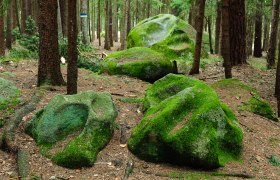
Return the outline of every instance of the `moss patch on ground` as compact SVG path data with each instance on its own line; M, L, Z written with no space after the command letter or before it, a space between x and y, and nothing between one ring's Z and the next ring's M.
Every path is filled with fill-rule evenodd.
M142 120L134 129L128 143L129 149L136 155L142 159L155 162L168 162L177 164L209 169L216 168L222 166L227 162L233 160L238 159L242 149L242 141L243 137L242 132L232 111L226 106L220 102L217 95L214 90L201 81L186 77L186 76L170 74L159 80L149 87L146 93L144 104L146 112Z
M161 53L155 51L145 47L137 47L126 50L117 52L111 54L103 61L102 65L103 69L102 71L108 73L112 75L117 74L126 75L138 78L145 81L153 82L166 75L173 72L173 66L170 60Z
M7 108L10 109L16 106L20 101L20 91L12 82L2 78L0 78L0 110L7 110Z
M45 108L36 113L32 120L26 125L26 132L33 137L37 144L40 148L42 153L60 166L71 168L76 168L93 165L99 152L110 140L112 136L114 123L117 113L110 94L106 93L97 93L93 91L89 91L74 95L56 95Z
M267 102L262 98L260 96L256 89L253 88L241 82L240 80L236 79L225 79L217 82L212 85L215 89L225 89L229 91L230 95L234 96L238 96L244 93L248 94L248 97L240 108L240 110L245 110L253 113L267 118L274 121L278 121L276 114L270 104Z

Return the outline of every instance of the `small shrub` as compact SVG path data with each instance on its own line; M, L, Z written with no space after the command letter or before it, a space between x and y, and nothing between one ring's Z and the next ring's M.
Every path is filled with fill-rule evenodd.
M280 167L280 161L275 155L271 155L270 159L269 157L269 162L271 165Z

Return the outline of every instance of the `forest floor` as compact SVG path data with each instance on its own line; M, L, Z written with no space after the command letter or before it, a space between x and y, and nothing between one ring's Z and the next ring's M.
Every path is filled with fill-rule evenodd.
M48 159L41 155L33 139L24 133L23 127L30 119L36 111L43 107L57 94L65 94L67 87L54 87L52 91L48 91L37 106L35 111L25 116L16 134L16 142L22 148L27 150L30 156L30 169L31 175L40 177L45 180L52 179L106 179L120 180L123 178L127 162L129 158L133 159L135 164L133 172L129 179L133 180L172 179L171 177L182 177L179 179L238 179L238 177L231 177L230 174L247 174L252 176L256 179L264 179L275 180L280 179L280 167L274 166L269 163L269 158L273 155L280 157L280 123L274 123L260 116L250 113L239 113L238 108L244 101L243 96L237 97L228 96L228 92L219 89L217 92L223 102L232 108L239 121L244 133L244 148L241 162L233 162L226 165L225 167L214 170L224 176L213 176L213 172L198 170L161 163L157 164L140 160L129 152L127 148L120 145L120 129L115 129L114 136L110 142L99 154L96 162L94 166L90 168L74 169L68 169L60 167L54 164ZM132 129L141 119L143 115L142 107L142 103L133 103L124 101L125 98L138 97L143 97L148 83L132 78L124 76L110 76L106 74L98 75L83 69L79 69L78 90L83 91L87 90L106 91L112 94L114 102L118 110L117 123L121 126L126 124L128 128L126 133L129 138ZM261 96L269 102L276 110L276 100L273 95L274 91L275 70L263 71L255 69L248 65L233 68L233 76L238 79L259 91ZM11 72L6 74L5 78L11 80L21 89L23 100L26 101L31 98L36 89L37 71L37 61L33 60L27 60L11 64L7 64L3 66L2 72ZM0 151L0 179L17 179L16 157L6 152ZM221 62L206 66L200 74L194 77L204 81L209 84L212 84L218 80L223 79L224 75ZM66 80L66 66L62 65L63 74ZM101 47L97 52L103 51Z

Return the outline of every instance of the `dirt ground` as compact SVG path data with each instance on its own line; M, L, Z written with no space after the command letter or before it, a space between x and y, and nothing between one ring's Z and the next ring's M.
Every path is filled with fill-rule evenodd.
M167 174L184 175L186 179L238 179L238 177L223 177L209 176L209 172L194 170L184 167L178 167L168 164L156 164L142 161L130 153L127 148L120 145L120 129L116 129L113 137L109 144L99 153L95 164L92 168L70 169L63 168L54 164L48 159L41 155L32 138L26 135L23 131L24 125L28 122L35 112L46 105L55 94L65 94L67 87L54 87L53 91L48 91L38 105L35 111L25 116L17 132L16 141L18 145L29 152L30 158L31 176L38 176L45 180L52 179L69 179L73 180L88 179L98 179L119 180L123 178L128 159L133 159L134 163L134 169L129 179L134 180L173 179L171 177L162 177ZM275 180L280 179L280 167L272 166L269 162L270 155L276 155L279 159L280 155L280 123L274 123L260 116L250 113L242 113L238 112L238 106L244 101L243 96L237 98L229 96L227 92L219 89L217 92L223 102L232 108L239 121L244 133L244 149L241 162L228 163L225 167L217 169L216 172L228 174L247 174L255 177L253 179L264 179ZM99 91L106 91L112 94L114 102L118 110L117 122L120 126L127 125L127 136L129 138L132 128L136 126L143 116L142 107L141 103L133 103L123 102L121 98L128 97L143 97L148 83L130 77L122 76L97 75L84 69L79 70L78 91L92 90ZM233 68L233 76L258 90L263 98L267 100L276 108L276 101L274 97L273 98L275 73L273 70L265 72L253 69L249 65ZM37 61L31 60L12 64L4 65L2 71L7 71L13 73L4 78L11 80L21 89L23 100L26 101L32 96L36 89L37 69ZM0 151L0 179L17 179L16 157L6 152ZM204 70L196 78L203 80L210 84L218 80L223 78L223 69L221 64L217 63L209 66ZM66 66L62 66L63 73L65 78L66 72ZM102 52L102 46L97 52Z

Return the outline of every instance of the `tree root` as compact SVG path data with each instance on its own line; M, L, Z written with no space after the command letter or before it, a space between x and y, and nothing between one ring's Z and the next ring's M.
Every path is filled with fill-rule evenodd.
M23 180L27 178L29 173L30 168L29 163L29 156L28 152L22 149L16 144L15 139L15 135L16 131L24 116L36 109L36 106L41 99L45 93L45 88L39 88L32 97L31 100L24 105L18 110L15 113L10 119L7 124L4 128L4 130L2 134L0 134L0 148L16 155L17 159L17 166L19 178Z
M8 122L8 123L4 129L2 136L0 136L0 148L4 150L7 150L16 154L18 150L18 146L17 145L14 141L15 141L15 132L22 120L24 116L33 111L34 110L35 110L37 104L41 99L44 94L44 89L38 89L32 97L30 101L23 106L18 110L15 113L10 119Z
M29 161L29 155L27 151L23 150L20 148L19 147L17 154L17 163L18 177L19 175L20 179L25 180L28 176L30 170Z
M129 175L131 174L134 168L134 162L130 157L127 163L126 170L125 168L125 173L123 179L124 180L128 180Z
M251 179L256 177L249 174L237 173L225 173L215 172L209 173L205 172L205 175L217 177L217 176L224 177L236 177L246 179ZM150 175L158 176L157 177L177 178L182 179L180 178L185 178L187 177L187 173L184 173L178 172L176 176L174 177L174 174L172 177L170 174L160 173L153 173L149 171L142 171L142 173Z

